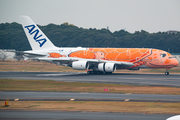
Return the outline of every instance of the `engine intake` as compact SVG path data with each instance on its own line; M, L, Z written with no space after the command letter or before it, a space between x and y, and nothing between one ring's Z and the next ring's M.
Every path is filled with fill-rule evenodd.
M77 61L72 63L72 68L74 69L81 70L85 70L89 68L89 65L87 61Z
M102 72L114 72L116 70L116 66L115 63L102 63L98 64L98 70Z

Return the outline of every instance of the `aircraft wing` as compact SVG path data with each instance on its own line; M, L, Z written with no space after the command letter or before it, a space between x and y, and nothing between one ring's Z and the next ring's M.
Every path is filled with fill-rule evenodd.
M33 56L46 56L48 54L39 53L31 51L23 51L23 54Z
M56 63L60 65L61 64L72 64L72 62L77 61L86 61L91 64L108 63L113 63L117 65L119 69L120 68L127 68L133 66L134 64L130 62L116 61L101 60L95 59L85 59L81 58L69 57L61 57L59 58L38 58L38 60L43 61L49 62L52 63Z
M32 51L8 51L6 52L11 52L18 53L24 55L38 56L46 56L46 54L34 52Z

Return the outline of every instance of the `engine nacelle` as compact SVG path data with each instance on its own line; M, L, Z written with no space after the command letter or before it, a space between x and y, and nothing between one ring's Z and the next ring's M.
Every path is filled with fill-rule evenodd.
M84 70L88 69L89 65L87 61L77 61L72 63L72 68L75 69L80 70Z
M116 66L115 63L102 63L98 64L98 70L102 72L114 72L116 70Z

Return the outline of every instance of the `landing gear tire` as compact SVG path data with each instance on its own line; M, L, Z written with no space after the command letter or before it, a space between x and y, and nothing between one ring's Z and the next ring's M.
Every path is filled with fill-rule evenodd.
M105 74L112 74L112 72L105 72Z
M87 71L87 74L92 74L92 71Z
M169 69L171 68L166 68L166 70L165 75L169 75Z
M87 74L98 74L98 71L87 71Z
M165 75L169 75L169 72L165 72Z
M103 74L103 72L99 71L87 71L87 74Z

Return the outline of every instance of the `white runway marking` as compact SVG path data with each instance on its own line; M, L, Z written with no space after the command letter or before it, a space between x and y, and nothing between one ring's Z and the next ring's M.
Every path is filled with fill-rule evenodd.
M14 99L14 101L19 101L19 98L15 98L17 99Z
M73 98L71 99L70 100L70 101L74 101L76 99Z

